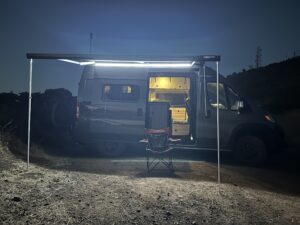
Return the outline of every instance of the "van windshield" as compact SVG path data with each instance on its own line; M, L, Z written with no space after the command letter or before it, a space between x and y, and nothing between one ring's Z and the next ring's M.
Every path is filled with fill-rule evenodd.
M217 83L213 82L209 82L208 84L207 82L207 96L208 102L213 108L217 108ZM219 109L224 110L228 109L227 108L227 102L226 98L225 89L224 85L221 83L219 83Z

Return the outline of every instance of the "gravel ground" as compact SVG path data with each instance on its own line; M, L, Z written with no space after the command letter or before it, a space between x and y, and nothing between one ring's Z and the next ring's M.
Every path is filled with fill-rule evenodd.
M171 173L163 169L155 171L151 176L146 174L144 157L131 157L116 159L105 159L97 157L64 157L50 155L35 145L32 149L33 162L27 170L23 159L24 155L12 154L10 150L2 144L0 148L0 223L5 224L300 224L300 205L299 182L294 179L298 177L295 171L281 171L262 168L240 167L232 165L222 165L222 179L221 190L219 194L216 179L216 163L197 160L175 160L175 173ZM21 143L21 147L26 149Z

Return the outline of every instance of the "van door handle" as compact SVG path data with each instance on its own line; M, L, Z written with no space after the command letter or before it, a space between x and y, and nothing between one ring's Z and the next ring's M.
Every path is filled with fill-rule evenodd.
M207 108L206 115L205 114L206 118L210 118L211 116L211 111L212 110L208 109Z
M143 116L143 108L137 108L137 116Z

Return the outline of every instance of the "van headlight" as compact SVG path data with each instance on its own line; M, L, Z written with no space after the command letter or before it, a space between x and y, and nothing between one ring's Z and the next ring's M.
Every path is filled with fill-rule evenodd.
M276 122L274 118L270 115L266 114L268 115L264 115L265 119L270 122L273 123L275 123Z

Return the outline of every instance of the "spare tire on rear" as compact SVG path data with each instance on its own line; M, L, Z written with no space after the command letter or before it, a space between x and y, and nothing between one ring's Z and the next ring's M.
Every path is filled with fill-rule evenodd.
M64 99L58 100L52 105L51 112L51 122L53 127L58 128L70 128L75 121L75 107L74 100L71 98L67 99Z

